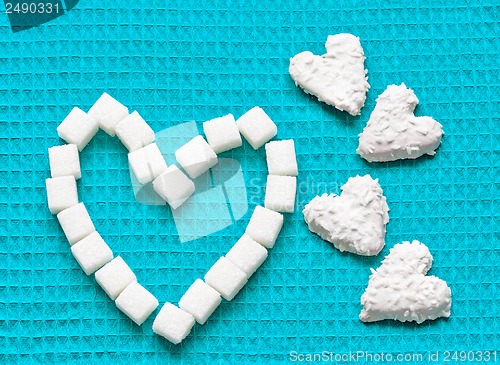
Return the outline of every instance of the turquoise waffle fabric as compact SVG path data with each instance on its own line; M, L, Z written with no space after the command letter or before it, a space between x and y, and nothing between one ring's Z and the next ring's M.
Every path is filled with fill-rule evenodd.
M39 27L13 34L5 14L0 14L0 364L122 364L289 363L292 354L361 352L394 354L440 352L440 363L446 351L500 351L500 199L500 80L500 5L495 1L299 1L138 0L130 1L82 1L67 14ZM133 110L138 110L156 132L193 119L199 123L231 112L237 117L256 104L264 108L278 125L278 139L294 138L300 171L296 213L287 215L283 231L265 263L232 302L223 302L205 325L196 325L185 342L176 347L152 332L153 315L140 327L133 324L77 265L57 221L47 209L44 181L49 175L47 148L61 143L55 128L75 105L87 110L105 90ZM137 204L131 189L126 150L117 139L100 132L81 154L83 178L78 182L79 198L86 203L96 226L116 254L122 255L146 287L162 302L177 303L184 291L230 248L244 230L254 206L263 202L266 169L264 149L254 151L245 141L242 148L222 154L240 161L248 187L250 208L243 219L217 233L189 242L180 243L168 207ZM425 242L435 258L430 273L447 281L453 294L452 317L418 324L387 321L365 325L358 320L361 299L371 271L398 241L415 239ZM339 187L355 174L368 174L379 179L391 210L385 247L378 257L365 258L341 252L308 231L300 210L315 194L339 191ZM390 84L403 82L414 90L420 101L416 115L430 115L442 123L446 134L435 157L423 157L415 161L369 164L356 155L357 137L368 120L377 96ZM305 49L322 55L327 35L349 31L362 39L371 88L360 117L352 117L320 102L296 88L288 73L289 58Z

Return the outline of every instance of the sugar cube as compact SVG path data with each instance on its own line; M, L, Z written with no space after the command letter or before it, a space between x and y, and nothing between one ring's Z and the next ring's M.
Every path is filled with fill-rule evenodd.
M192 195L195 190L195 185L177 166L172 165L153 181L153 189L174 209L178 208L181 205Z
M218 159L216 154L202 136L197 136L175 151L176 160L189 175L193 179L199 176L205 172L210 168L217 164Z
M220 293L228 301L232 300L241 289L247 282L247 274L226 258L222 256L209 270L204 276L205 282Z
M52 214L56 214L68 208L78 204L78 200L77 187L75 178L72 176L64 176L46 179L46 187L49 209Z
M228 115L210 120L203 123L204 133L210 146L216 154L238 147L242 145L242 139L238 127L232 114L228 114Z
M154 142L146 146L128 154L128 158L129 164L139 183L145 184L153 180L167 169L167 164L160 151L156 143Z
M134 281L127 286L119 295L115 301L116 306L139 326L144 322L159 305L158 301L153 294L152 294L145 288L136 281Z
M296 177L286 176L268 175L267 179L265 197L265 207L278 212L293 212L295 207L296 183Z
M273 247L280 231L283 225L283 215L279 213L261 206L256 206L249 223L246 229L246 233L254 240L269 249Z
M57 217L62 228L71 246L95 231L94 225L85 207L84 203L79 203L58 213Z
M124 118L128 115L128 108L123 105L115 99L105 92L101 96L88 111L89 115L96 119L101 129L113 137L115 134L115 128L118 123Z
M136 110L123 119L116 125L115 130L117 136L127 149L131 152L148 145L156 140L154 132Z
M153 332L154 332L162 336L174 344L180 343L190 332L195 322L195 321L192 315L170 303L166 302L163 306L153 322Z
M256 106L245 113L236 122L240 132L254 149L257 149L274 137L277 133L277 126L264 111L261 107Z
M267 249L252 239L248 234L244 234L234 245L228 252L225 257L246 273L248 278L255 272L260 265L264 262L268 255Z
M75 106L57 128L57 132L60 138L71 144L76 144L81 152L97 132L99 128L97 121L82 110Z
M107 263L113 259L113 253L109 247L98 232L95 231L70 247L73 255L81 267L88 276L102 267Z
M135 275L125 261L119 256L118 256L101 268L95 272L95 278L97 282L112 300L115 300L122 291L131 283L137 280Z
M294 139L289 140L271 141L265 145L268 170L270 175L298 176L298 169L294 144Z
M222 299L220 295L217 291L200 279L197 279L189 288L181 298L179 302L179 307L193 316L199 324L204 324L210 316L220 304Z
M52 178L56 177L72 175L76 179L80 179L81 175L79 155L78 146L75 144L64 144L66 145L55 146L48 149L50 168Z

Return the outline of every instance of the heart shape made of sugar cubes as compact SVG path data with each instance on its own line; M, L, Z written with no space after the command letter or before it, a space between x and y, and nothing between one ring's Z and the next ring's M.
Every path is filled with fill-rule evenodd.
M451 291L446 282L434 276L425 276L432 265L433 258L428 248L418 241L398 243L392 248L378 269L372 271L367 288L361 298L362 310L359 317L363 322L372 322L387 319L397 320L402 322L413 321L420 323L426 320L431 320L441 317L449 317L451 305Z
M57 217L71 247L72 254L87 275L95 274L96 281L115 303L117 307L140 326L155 310L159 304L155 296L139 283L137 277L122 257L114 257L113 252L97 231L83 203L79 202L76 181L81 178L79 154L100 128L111 136L116 135L128 150L129 165L140 184L152 183L155 191L175 210L191 197L195 190L193 180L217 164L217 154L242 145L241 134L255 150L266 144L266 158L269 174L267 180L264 206L256 206L244 233L227 253L216 261L202 279L195 280L182 297L177 306L171 303L165 303L154 320L153 331L175 344L180 343L190 332L195 322L203 325L221 302L222 298L232 300L267 257L269 249L273 247L283 224L283 212L293 212L295 206L296 182L298 171L293 140L270 141L277 133L277 126L259 106L250 109L236 121L231 114L205 122L203 128L207 141L200 135L192 139L176 151L175 156L180 168L175 165L167 166L162 154L155 142L155 134L137 111L130 113L127 108L105 92L86 113L76 106L57 128L58 135L69 144L49 148L49 156L51 176L46 182L49 211Z
M385 91L377 98L376 106L371 114L368 122L363 131L359 136L359 145L356 152L369 162L377 162L392 161L400 159L415 159L425 154L434 155L441 142L443 133L442 125L432 118L427 116L419 117L414 116L414 110L419 101L413 91L403 83L399 85L389 85Z
M316 96L318 100L333 106L342 111L346 111L352 115L359 115L366 99L366 93L370 87L364 65L365 56L359 38L351 34L343 33L328 36L325 46L327 52L322 56L315 55L308 51L301 52L290 59L289 72L296 85L301 87L305 92Z
M386 225L389 220L387 203L377 179L372 179L370 175L350 177L346 184L341 187L342 192L340 196L334 194L317 196L310 201L303 210L304 218L310 230L325 240L332 243L337 249L365 256L377 255L385 245L385 239Z

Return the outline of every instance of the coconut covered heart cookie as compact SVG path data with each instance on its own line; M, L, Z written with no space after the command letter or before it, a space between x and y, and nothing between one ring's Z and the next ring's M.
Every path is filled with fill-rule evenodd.
M299 53L290 59L289 72L296 85L302 87L305 92L316 96L318 100L333 106L342 111L346 111L352 115L359 115L366 99L366 93L370 86L368 82L367 72L364 67L365 56L358 37L345 33L328 36L325 46L327 51L325 55L319 56L307 51Z
M389 220L387 203L377 179L372 179L370 175L351 177L341 188L342 192L340 196L334 194L317 196L308 203L303 210L304 218L310 230L325 240L332 243L337 249L365 256L377 255L385 245L385 239L386 225Z
M416 117L413 112L419 101L412 90L403 83L399 85L391 85L378 97L376 105L365 128L359 136L359 146L356 152L369 162L377 162L392 161L400 159L415 159L425 154L433 155L440 144L443 133L442 125L432 118L427 116L421 117Z
M424 244L415 240L411 243L406 241L395 245L377 270L372 270L367 289L361 298L362 310L359 317L363 322L372 322L387 319L394 319L402 322L413 321L420 323L426 320L431 320L441 317L450 317L451 291L445 281L434 276L425 276L432 265L433 258L429 250Z

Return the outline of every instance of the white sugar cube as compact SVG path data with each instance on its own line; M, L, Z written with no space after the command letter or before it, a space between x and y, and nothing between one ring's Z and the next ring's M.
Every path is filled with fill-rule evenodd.
M131 283L137 280L134 273L122 258L118 256L97 271L95 273L95 278L97 282L112 300L115 300L122 291Z
M252 239L248 234L244 234L234 245L228 252L225 257L246 273L248 278L255 272L260 265L264 262L268 255L267 249Z
M195 185L177 166L172 165L153 181L154 190L174 209L175 209L181 205L192 195L195 190Z
M298 169L294 144L294 140L290 139L290 140L273 141L269 142L265 145L268 170L270 175L298 176Z
M154 132L136 110L123 119L116 125L115 130L117 136L127 149L131 152L148 145L156 140Z
M70 247L73 255L81 267L88 276L102 267L107 263L113 259L113 253L109 247L97 231L95 231Z
M220 295L217 291L200 279L197 279L189 288L181 298L179 302L179 307L193 316L199 324L204 324L210 316L220 304L222 299Z
M190 332L195 322L195 321L192 315L170 303L166 302L161 309L153 323L153 331L159 335L162 336L174 344L180 343Z
M176 160L189 175L193 179L199 176L205 172L210 168L217 164L217 156L213 150L202 136L197 136L175 151Z
M167 164L160 151L156 143L152 143L128 154L128 160L131 168L139 183L145 184L153 180L161 174L167 169Z
M246 229L246 233L254 240L269 249L273 247L280 231L283 225L283 215L279 213L261 206L256 206L249 223Z
M216 154L238 147L242 145L242 139L238 127L232 114L228 114L228 115L210 120L203 123L204 133L210 146Z
M74 176L62 176L53 178L46 179L46 187L49 209L52 214L56 214L68 208L78 204L78 198L76 181Z
M60 138L71 144L76 144L81 152L97 132L99 128L97 121L79 108L75 107L66 117L57 128L57 132Z
M88 111L89 115L96 119L101 129L113 137L115 134L115 128L120 121L125 118L128 114L128 108L123 105L107 93L103 93L101 96Z
M116 306L139 326L146 320L157 307L159 303L155 296L142 286L138 282L134 281L127 286L120 294L115 301Z
M205 282L220 293L228 301L232 300L241 289L247 282L247 274L230 261L224 257L221 257L209 270L204 277Z
M56 214L62 228L71 246L95 231L94 225L83 203L79 203Z
M240 132L254 149L257 149L273 138L277 133L277 126L264 111L261 107L256 106L248 111L243 115L236 122Z
M55 146L48 149L50 168L52 177L68 176L71 175L75 177L75 179L81 179L81 173L79 155L78 146L75 144L64 144L66 145Z
M268 175L267 179L265 195L265 207L278 212L293 212L295 207L296 183L296 177L286 176Z

